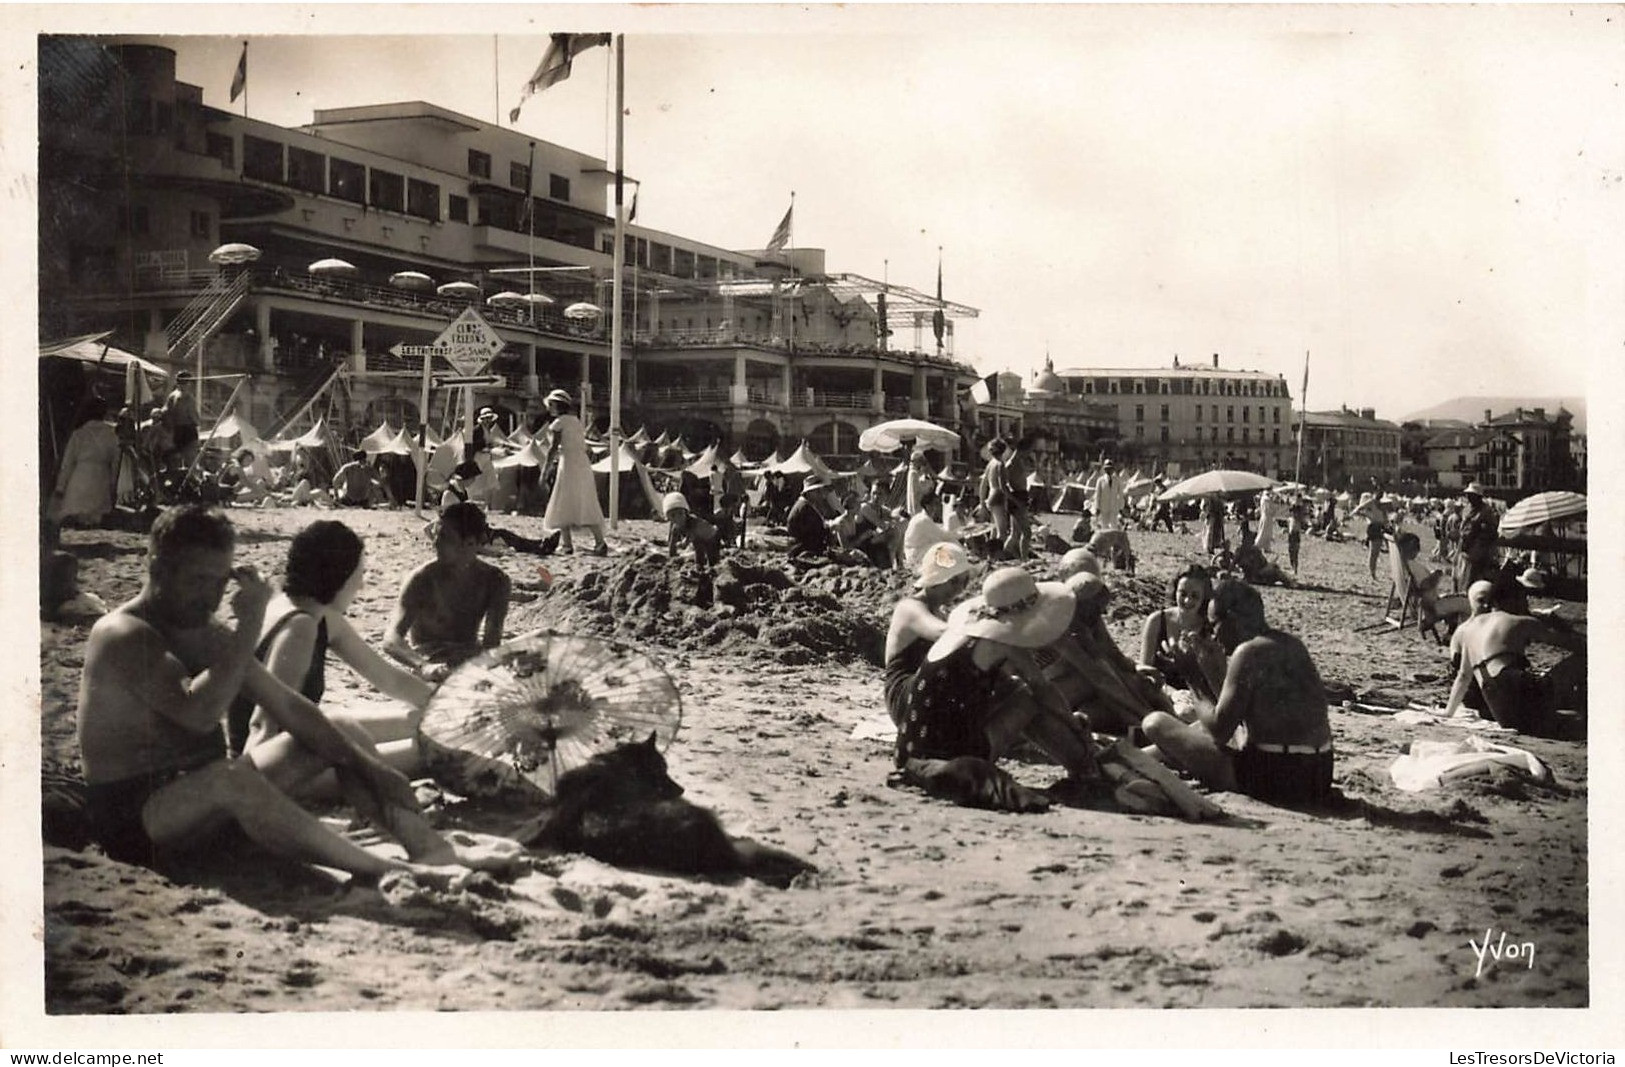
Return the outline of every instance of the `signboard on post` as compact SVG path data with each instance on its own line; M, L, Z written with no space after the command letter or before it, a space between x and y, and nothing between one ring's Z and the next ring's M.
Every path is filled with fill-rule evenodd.
M492 326L472 308L468 308L437 338L435 345L459 374L465 376L477 375L503 348L505 343Z

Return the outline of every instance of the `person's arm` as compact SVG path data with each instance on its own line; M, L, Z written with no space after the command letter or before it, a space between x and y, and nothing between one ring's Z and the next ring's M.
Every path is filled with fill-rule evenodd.
M316 620L302 613L294 613L281 627L268 650L264 664L270 674L285 685L297 691L302 685L309 668L315 645L317 626Z
M385 652L410 668L419 670L431 661L412 647L409 641L409 635L419 613L425 594L426 577L422 568L409 577L403 586L385 633L382 645Z
M491 567L494 574L493 589L486 605L481 641L482 647L487 649L496 647L501 644L503 631L511 586L511 581L506 573Z
M434 687L422 678L391 663L366 642L345 617L329 615L328 619L329 645L337 655L380 692L421 710L425 706L434 691Z
M894 609L894 619L903 635L933 643L947 630L947 623L913 598L904 598Z
M1140 657L1139 662L1140 667L1153 669L1161 644L1164 627L1164 613L1160 609L1147 616L1142 628Z
M1462 643L1458 639L1460 635L1459 631L1452 637L1450 648L1452 660L1460 664L1443 712L1446 717L1454 715L1461 705L1467 694L1472 678L1473 667Z
M1254 670L1255 651L1245 643L1230 656L1217 702L1211 711L1201 715L1201 721L1218 746L1223 748L1245 718L1252 694L1236 680Z

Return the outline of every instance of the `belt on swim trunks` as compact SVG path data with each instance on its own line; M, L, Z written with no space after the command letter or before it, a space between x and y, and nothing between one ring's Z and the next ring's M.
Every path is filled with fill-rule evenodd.
M1319 746L1299 745L1291 744L1287 745L1263 743L1256 743L1248 746L1252 749L1259 752L1277 754L1302 754L1309 755L1333 752L1333 743L1329 741Z

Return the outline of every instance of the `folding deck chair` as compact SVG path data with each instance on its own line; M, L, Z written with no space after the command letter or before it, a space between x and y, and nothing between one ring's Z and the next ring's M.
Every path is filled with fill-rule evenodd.
M1420 541L1414 534L1402 533L1398 536L1388 535L1391 585L1384 603L1384 614L1380 621L1362 629L1373 629L1384 626L1400 631L1413 619L1419 633L1430 634L1441 646L1459 623L1470 615L1470 608L1464 594L1438 594L1438 585L1444 572L1428 570L1420 559ZM1438 627L1443 622L1446 632L1441 636Z

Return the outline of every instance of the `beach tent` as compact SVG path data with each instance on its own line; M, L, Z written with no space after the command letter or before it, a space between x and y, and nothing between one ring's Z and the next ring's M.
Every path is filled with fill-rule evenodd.
M231 447L238 445L245 447L265 447L257 430L247 420L232 412L220 419L201 439L203 447Z
M451 433L434 452L428 465L429 483L440 485L447 481L456 467L461 461L464 450L464 443L461 430Z
M644 427L641 427L626 439L627 444L637 450L650 443L650 439Z
M735 453L730 457L729 461L734 467L742 469L754 466L745 456L742 449L736 449Z
M397 435L386 421L359 442L357 447L370 455L387 451Z
M711 444L697 458L686 467L687 472L701 478L708 478L717 461L718 455L717 445Z
M806 442L802 441L793 454L774 469L784 474L802 474L813 473L825 479L834 479L837 475L820 457L809 448Z
M272 440L266 443L273 451L290 451L297 447L312 449L324 447L328 441L328 433L324 417L318 417L317 421L308 431L296 438Z
M652 443L659 448L664 448L672 443L668 432L663 430L659 435Z
M536 441L527 441L524 445L505 457L494 461L494 467L500 470L515 467L540 467L546 459L545 454Z
M618 469L622 479L620 485L620 515L627 518L646 518L660 515L660 496L655 489L647 467L639 459L636 451L623 441L619 450ZM611 467L611 458L607 455L591 465L599 488L599 497L602 502L608 502L608 486ZM632 487L634 480L626 476L636 471L636 490Z

